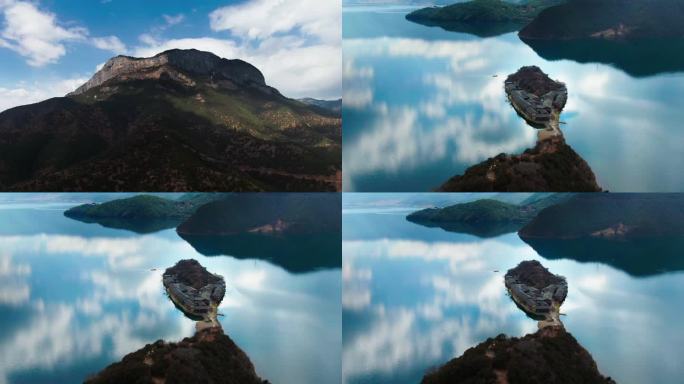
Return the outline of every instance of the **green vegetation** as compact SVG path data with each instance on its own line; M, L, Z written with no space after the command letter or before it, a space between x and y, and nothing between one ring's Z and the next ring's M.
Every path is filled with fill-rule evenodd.
M528 25L520 31L520 37L524 39L537 39L558 40L598 38L603 39L634 39L664 37L684 38L684 2L677 0L571 0L564 4L544 11Z
M506 22L525 23L531 21L544 9L563 3L565 0L530 0L520 4L515 4L501 0L475 0L442 7L433 7L420 9L411 13L406 16L407 20L416 21L446 22L489 23L502 23Z
M561 327L548 327L520 338L509 338L502 334L465 351L463 355L450 361L443 366L428 374L422 380L422 384L462 383L475 384L486 384L504 382L512 384L571 384L575 383L596 384L615 384L614 380L602 376L589 352L581 346L573 336Z
M411 221L429 221L437 223L442 222L484 223L511 222L523 222L526 218L526 214L522 212L518 206L494 200L485 199L467 203L459 204L444 208L431 208L409 214L407 219Z
M99 204L86 204L75 207L68 210L64 213L66 217L95 219L102 218L143 219L167 219L188 217L197 207L193 203L178 202L163 198L150 195L141 195L133 197L115 200Z

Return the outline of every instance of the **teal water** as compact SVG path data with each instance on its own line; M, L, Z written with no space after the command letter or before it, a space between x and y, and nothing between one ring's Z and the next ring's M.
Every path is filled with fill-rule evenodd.
M679 170L684 166L684 131L678 128L684 117L684 78L684 42L652 41L631 44L590 42L529 46L518 38L515 32L485 38L412 23L403 18L412 9L376 6L347 8L343 14L344 92L343 116L345 127L343 162L345 191L429 191L471 166L500 153L519 153L534 145L537 133L521 119L507 102L503 88L504 79L523 65L537 65L553 78L565 82L569 90L569 101L560 119L568 124L561 126L569 145L589 163L603 189L618 192L676 192L684 190L684 177Z
M427 371L461 355L465 350L501 333L519 337L536 331L537 323L522 312L507 295L502 275L523 260L537 259L554 273L566 276L569 284L569 294L561 309L566 329L593 355L601 372L622 384L659 383L679 383L684 372L681 362L684 342L684 306L684 270L678 262L666 272L649 253L628 256L642 259L638 266L572 260L569 255L545 252L543 257L512 233L485 239L422 226L405 221L405 216L416 209L396 206L373 210L366 198L366 209L345 209L343 216L343 376L345 383L417 383ZM345 207L357 202L354 193L344 196ZM682 249L681 241L658 245L662 251L668 246ZM611 251L603 244L602 253ZM386 197L378 195L379 202Z
M210 271L225 276L227 293L218 311L226 316L218 317L224 330L249 356L261 377L277 383L340 382L341 328L340 308L341 280L339 267L292 272L268 261L252 257L243 260L226 255L205 257L177 235L173 229L142 235L130 231L106 228L99 225L82 223L63 217L63 211L77 203L3 203L0 207L0 357L0 383L76 383L156 339L177 340L194 335L195 323L181 313L165 295L161 282L163 270L184 258L195 258ZM317 258L313 252L308 257Z

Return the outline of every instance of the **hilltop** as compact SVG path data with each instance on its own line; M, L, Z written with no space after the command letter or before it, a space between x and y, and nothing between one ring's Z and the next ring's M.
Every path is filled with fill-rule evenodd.
M426 384L459 383L479 384L500 383L520 384L527 383L566 384L580 383L591 384L615 384L614 380L603 376L599 371L596 363L589 352L581 346L573 336L561 327L547 327L521 338L509 337L502 334L494 338L490 338L476 346L465 351L463 355L450 361L443 366L425 375L421 383Z
M84 382L88 384L121 383L156 383L163 382L168 384L177 383L199 382L229 384L264 384L268 382L259 378L252 363L247 355L231 338L224 334L221 328L215 327L198 331L193 337L186 338L178 342L168 342L159 340L125 356L121 361L110 365Z
M227 60L208 52L193 50L170 50L149 58L114 57L87 82L69 95L0 112L0 189L20 191L131 191L338 191L341 168L341 117L339 113L287 98L266 83L263 75L257 68L241 60Z

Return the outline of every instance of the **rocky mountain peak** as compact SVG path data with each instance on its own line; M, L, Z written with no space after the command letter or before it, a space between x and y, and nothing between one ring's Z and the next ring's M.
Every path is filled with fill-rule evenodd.
M207 78L218 81L229 81L238 85L245 85L266 86L263 74L254 66L244 61L236 59L232 60L221 58L213 53L191 49L172 49L148 58L138 58L120 55L108 60L105 64L90 80L69 95L77 95L109 82L148 79L157 79L163 77L168 77L188 85L194 85L197 78Z

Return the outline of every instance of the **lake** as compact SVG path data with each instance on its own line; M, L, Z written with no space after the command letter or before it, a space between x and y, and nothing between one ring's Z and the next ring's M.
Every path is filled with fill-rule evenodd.
M226 295L219 308L219 319L225 332L247 353L261 377L276 383L339 382L341 375L341 279L340 268L304 268L300 261L295 272L258 258L240 259L228 255L209 257L202 255L170 229L143 235L128 231L79 222L63 217L64 210L77 204L53 199L48 203L26 197L26 202L3 202L0 206L0 358L0 383L76 383L156 339L174 341L194 335L195 322L184 316L166 296L161 280L162 272L182 258L194 258L210 271L224 276L227 286ZM315 259L318 255L311 253L308 258Z
M561 308L561 318L567 330L593 355L601 372L624 384L680 382L684 369L681 365L684 341L684 306L684 268L675 262L669 273L648 263L663 263L652 258L650 252L639 255L641 262L639 266L591 262L579 262L562 255L546 254L547 258L541 256L514 233L486 239L422 226L405 221L405 216L420 207L393 206L373 209L368 197L363 197L365 209L353 205L361 200L357 194L345 194L343 204L346 208L343 214L343 383L418 383L427 371L461 355L465 350L501 333L513 336L520 336L537 331L537 322L524 314L507 295L503 280L505 272L524 260L538 260L553 273L566 276L569 286L568 296ZM673 242L669 246L681 248L681 242ZM378 202L388 199L382 194L378 194Z
M678 124L684 119L684 91L684 42L650 41L638 43L600 43L535 44L534 49L519 39L515 31L485 38L405 21L405 15L416 8L372 6L345 7L343 14L344 94L343 100L344 138L343 165L345 191L429 191L470 167L500 153L519 153L535 145L537 132L523 121L508 103L503 86L506 77L526 65L537 65L552 78L567 83L569 99L561 118L567 143L591 166L601 187L614 192L678 192L684 190L684 175L680 170L684 165L684 132Z

